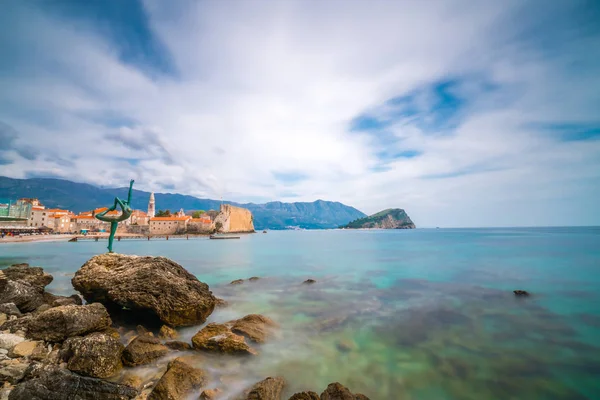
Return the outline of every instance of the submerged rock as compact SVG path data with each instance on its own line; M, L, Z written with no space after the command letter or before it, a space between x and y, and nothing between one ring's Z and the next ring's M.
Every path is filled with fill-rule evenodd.
M312 279L308 279L304 281L303 284L312 284L316 283L316 280Z
M179 336L176 330L168 326L164 325L160 328L159 334L158 332L158 337L162 339L175 339Z
M220 389L214 388L216 389L208 389L203 391L200 395L199 400L216 400L222 392Z
M192 348L192 346L188 343L180 341L168 341L164 343L167 347L173 350L181 351L185 351L193 349Z
M231 329L232 332L241 335L246 336L248 339L257 343L263 343L272 335L274 327L275 328L279 326L271 319L262 315L256 314L249 314L238 320L232 321L233 325Z
M235 280L231 282L230 281L230 285L236 285L243 284L244 280L242 279L238 279L236 280Z
M320 398L318 394L314 392L310 391L308 392L303 392L297 393L293 395L288 399L290 400L320 400Z
M122 359L124 364L131 367L140 365L147 364L167 354L169 349L163 344L162 345L160 340L147 334L143 335L140 335L134 338L127 346L123 352Z
M97 303L79 306L75 305L60 306L52 308L37 315L30 320L26 325L27 333L27 337L38 340L43 340L53 342L59 342L64 340L69 337L83 335L93 332L100 331L109 328L112 322L105 307L101 304Z
M98 301L105 304L110 308L114 306L120 309L125 307L133 311L142 311L155 315L164 323L174 327L202 324L215 308L215 298L207 285L188 272L181 266L173 261L163 257L143 257L115 254L101 254L93 257L80 268L72 279L73 286L82 294L87 301Z
M325 391L321 395L320 400L369 400L369 398L362 394L352 394L349 389L337 382L333 383L330 383Z
M218 352L228 354L255 355L258 353L247 344L244 337L233 333L225 324L210 323L193 336L192 340L192 344L195 349L214 352Z
M248 280L252 282L255 281L257 281L261 278L254 276L252 278L251 276Z
M126 372L122 377L120 381L121 384L129 386L137 390L141 390L143 386L143 380L141 377L130 372Z
M257 383L248 391L243 399L248 400L280 400L283 389L285 385L285 380L281 377L267 377L267 378Z
M113 337L103 333L96 332L84 337L76 337L67 339L63 344L63 348L61 352L61 356L67 363L68 369L81 375L99 378L107 378L113 376L122 369L122 365L121 358L124 347L119 341Z
M215 298L215 307L221 308L226 307L230 304L225 300L220 298Z
M15 387L11 392L9 396L9 400L127 400L132 399L138 395L138 391L130 386L118 384L95 378L83 377L66 370L55 367L46 367L33 371L33 379L26 380Z
M515 296L522 297L526 297L530 296L530 293L524 290L514 290L513 292Z
M180 357L170 362L167 370L158 382L148 397L148 400L174 400L185 399L190 392L201 387L205 380L205 372L201 369L195 368L186 363L185 359Z

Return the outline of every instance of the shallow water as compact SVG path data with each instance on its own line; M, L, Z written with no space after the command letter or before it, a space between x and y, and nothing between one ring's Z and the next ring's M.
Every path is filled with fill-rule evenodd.
M374 399L600 399L600 228L517 229L446 229L387 231L287 231L245 236L240 240L214 241L205 239L115 242L115 249L120 253L164 256L174 259L209 285L215 294L231 302L231 307L215 311L209 321L223 322L250 313L263 313L283 325L278 337L260 348L260 355L252 360L201 355L197 363L211 373L210 386L224 387L230 395L247 385L270 375L283 375L289 383L286 395L302 390L322 391L330 382L337 381ZM22 261L43 267L56 278L47 289L58 294L72 294L71 275L91 256L105 251L106 242L83 241L76 243L20 243L0 245L0 266ZM261 276L261 280L237 286L227 285L233 279ZM526 299L516 299L511 290L524 288L535 295ZM198 327L181 330L185 339L190 339ZM310 286L300 284L309 277L319 281ZM148 375L157 372L146 368Z

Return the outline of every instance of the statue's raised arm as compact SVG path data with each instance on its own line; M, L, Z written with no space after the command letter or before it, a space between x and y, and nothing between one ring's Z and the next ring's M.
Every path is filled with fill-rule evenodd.
M96 219L106 222L110 222L111 226L111 230L109 238L108 249L111 254L112 252L112 245L117 228L119 222L126 220L130 217L132 213L132 209L130 205L132 198L132 189L134 181L133 178L130 182L128 197L126 201L122 200L115 196L115 198L113 206L102 212L95 215ZM107 215L111 212L116 210L119 205L121 209L121 214L113 215Z

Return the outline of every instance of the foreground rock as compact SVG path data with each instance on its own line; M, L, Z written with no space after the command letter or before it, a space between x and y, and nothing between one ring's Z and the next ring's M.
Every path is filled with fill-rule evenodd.
M127 400L132 399L138 395L138 391L129 386L114 383L94 378L84 377L56 367L44 367L32 372L32 378L17 385L11 392L9 396L9 400L121 400Z
M218 352L227 354L248 355L255 355L258 353L247 344L244 337L231 332L228 326L223 324L211 323L206 326L195 335L192 338L192 344L195 349L214 352Z
M280 400L283 389L285 385L285 380L281 377L269 377L255 384L245 395L242 399L247 400Z
M13 265L3 270L4 273L8 280L26 282L36 288L41 292L45 287L53 281L53 277L49 274L44 272L42 267L30 267L29 264L23 263Z
M68 338L63 344L63 348L61 352L62 359L66 361L68 369L81 375L99 378L107 378L113 376L121 370L122 366L121 358L124 347L118 339L104 333L97 332L83 337Z
M28 357L32 355L34 351L37 347L42 346L42 342L30 341L24 341L17 344L8 352L8 356L12 358Z
M199 400L216 400L222 392L220 389L214 388L216 389L208 389L203 391L200 395Z
M168 347L164 346L158 338L153 337L148 334L140 335L133 339L127 346L123 352L122 357L123 362L125 365L130 367L147 364L167 354L169 350Z
M168 341L164 343L164 345L173 350L180 351L184 351L191 350L192 346L188 343L181 341Z
M21 312L31 312L35 310L44 303L44 300L42 292L39 287L34 286L25 281L11 280L5 275L3 271L0 271L0 303L14 303Z
M337 382L328 385L327 389L321 394L320 400L369 400L369 398L362 394L352 394L349 389Z
M514 290L513 292L515 296L520 297L526 297L530 296L530 293L524 290Z
M167 370L158 382L148 397L148 400L176 400L185 399L191 391L199 389L205 381L205 374L203 370L191 366L186 362L184 358L177 358L169 363Z
M26 336L36 340L42 340L52 342L59 342L73 336L85 335L92 332L101 331L109 328L112 322L107 311L103 305L98 303L81 306L73 305L63 306L52 308L37 315L27 322L25 326L27 330Z
M178 335L177 331L172 328L165 325L163 325L160 329L159 334L158 332L158 337L162 339L177 339L179 335Z
M250 340L257 343L264 343L273 334L273 330L279 326L271 319L262 315L256 314L251 314L232 322L233 324L230 330L234 333L245 336Z
M5 360L0 362L0 382L8 382L12 384L16 384L23 379L30 364L25 362L21 362L18 360Z
M79 291L88 302L97 301L103 303L109 307L126 308L136 311L148 312L156 316L164 323L173 327L194 325L203 323L212 312L215 306L215 298L207 285L173 261L163 257L143 257L115 254L101 254L93 257L78 270L72 280L74 288Z
M0 313L2 313L11 316L13 315L19 317L21 316L21 312L15 304L11 302L12 303L6 303L0 304Z
M4 350L10 351L16 345L19 343L23 342L25 339L21 336L9 333L4 333L0 334L0 349L6 349Z

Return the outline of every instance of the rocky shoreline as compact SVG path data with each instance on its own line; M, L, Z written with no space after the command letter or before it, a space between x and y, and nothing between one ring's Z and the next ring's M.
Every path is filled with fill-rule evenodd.
M225 302L213 295L208 286L178 264L164 257L146 257L115 254L103 254L91 258L74 274L72 285L80 294L66 297L45 292L45 288L54 278L41 268L18 263L0 271L0 382L0 400L64 399L75 400L130 400L220 399L227 388L227 381L207 387L210 381L210 367L202 357L207 354L221 354L225 357L260 357L260 345L276 339L279 324L267 317L259 314L250 314L235 320L205 323L215 308L225 306ZM235 400L281 400L286 384L284 377L267 377L239 393ZM365 395L352 393L340 383L332 383L319 395L315 392L303 392L292 395L288 400L369 400ZM179 340L177 327L198 326L198 331L189 342ZM140 366L156 367L158 372L149 376L135 373Z

